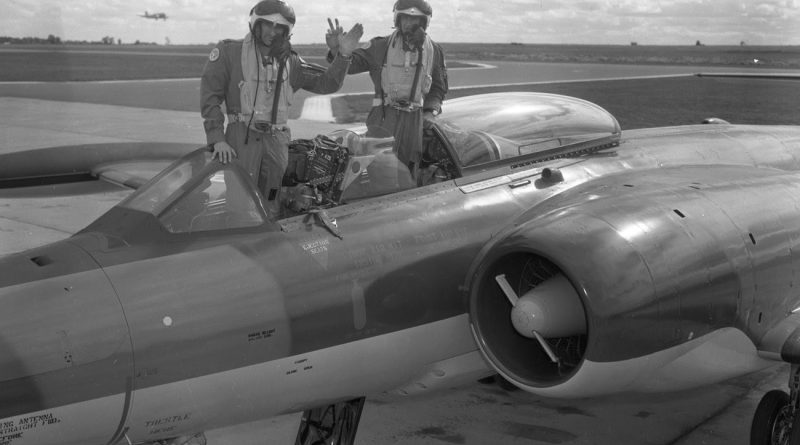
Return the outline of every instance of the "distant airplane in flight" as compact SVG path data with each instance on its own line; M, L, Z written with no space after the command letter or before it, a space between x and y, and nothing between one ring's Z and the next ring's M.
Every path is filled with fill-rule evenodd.
M158 20L159 19L167 20L167 16L164 12L150 14L146 11L145 10L145 14L139 16L145 18Z

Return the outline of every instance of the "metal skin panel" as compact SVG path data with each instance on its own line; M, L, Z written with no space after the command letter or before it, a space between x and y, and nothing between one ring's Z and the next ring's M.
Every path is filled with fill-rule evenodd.
M298 411L355 396L375 394L391 388L403 388L419 379L418 371L429 366L440 371L432 383L463 380L462 374L469 376L484 376L492 372L482 360L462 360L461 367L453 368L439 362L445 356L462 357L474 349L474 344L469 334L466 314L421 326L318 350L305 354L285 357L248 366L136 390L126 435L134 442L254 420L268 416ZM395 360L399 354L406 358L401 361Z
M490 222L497 214L506 213L509 217L517 207L505 210L519 191L496 188L484 192L482 196L466 197L459 191L447 191L425 199L399 201L393 206L363 207L357 212L344 215L329 212L348 231L341 241L323 227L315 225L285 232L254 233L222 238L208 234L185 237L179 241L131 247L123 246L92 252L104 266L123 301L137 347L137 356L143 340L136 335L140 319L156 320L153 329L160 329L163 317L178 309L195 312L213 307L213 314L196 314L205 318L225 314L232 303L243 304L242 313L252 314L251 306L272 317L264 308L281 307L279 320L291 319L291 353L299 353L417 325L464 312L458 286L464 279L461 273L492 229ZM262 317L250 330L254 332L274 327ZM221 317L225 326L240 322L236 317ZM144 283L137 278L145 275L154 278ZM219 327L200 323L201 327L214 330ZM126 262L115 263L122 254ZM252 302L238 301L246 297Z
M794 173L736 167L685 167L652 171L647 175L618 175L592 184L591 190L580 186L558 197L558 207L549 213L535 207L517 221L528 221L500 238L483 263L490 264L513 252L528 251L554 262L571 281L587 311L588 339L583 361L571 375L551 380L528 372L538 365L518 362L512 358L525 347L537 348L535 340L517 340L519 345L500 344L491 331L492 324L483 322L482 306L472 306L479 343L491 361L513 380L535 393L582 394L571 380L593 379L587 363L623 362L651 356L727 328L737 329L749 340L752 353L764 334L797 306L799 298L792 290L798 266L794 254L800 228L787 222L800 218L800 181ZM616 373L617 382L635 381L653 374L651 366L628 366ZM699 354L695 360L683 363L684 370L695 369L699 375L716 366L713 356ZM586 389L590 393L616 392L620 385L612 384L603 389ZM684 388L695 379L683 382L673 377L674 389ZM775 197L769 200L759 199L763 195Z
M673 347L635 358L610 362L598 362L587 360L581 365L581 371L562 384L544 387L522 386L525 390L545 397L568 398L582 398L629 392L659 392L685 390L753 372L775 363L757 357L753 344L742 331L732 328L723 328ZM501 372L506 378L513 378Z
M119 367L99 373L77 366L69 377L98 382L91 392L75 393L77 409L98 409L123 421L70 433L86 435L86 443L106 443L128 429L131 439L161 437L350 398L394 385L397 391L419 381L433 364L476 350L463 317L469 312L472 276L482 263L505 253L523 250L550 257L573 283L587 308L590 340L581 372L598 364L634 381L646 360L663 354L683 370L700 355L686 353L724 329L720 348L755 355L747 346L786 317L788 273L794 270L793 247L798 206L788 196L799 196L796 178L800 138L788 128L719 126L669 130L670 138L651 131L628 132L619 149L537 165L504 161L504 167L469 177L327 210L343 237L339 238L311 215L281 221L281 232L271 227L172 236L159 228L156 218L117 208L70 242L85 249L105 269L70 270L47 276L58 281L73 274L94 283L88 304L79 304L83 319L109 320L124 333L128 322L136 365L132 374L129 344L121 348ZM17 314L2 313L1 327L10 319L36 320L40 311L27 291ZM61 388L53 384L37 410L69 409ZM103 323L87 323L79 346L86 351L109 341L104 332L88 332ZM1 331L0 347L21 357L14 332ZM26 357L0 367L0 372L25 368L41 359ZM564 181L547 181L540 177L541 167L560 168ZM3 277L2 302L19 286L37 287ZM67 304L56 286L38 297ZM117 413L101 404L98 400L122 401ZM24 416L0 416L0 426ZM76 264L89 264L84 253L76 252ZM45 321L58 320L59 312L47 310ZM774 199L741 198L764 193ZM86 424L61 421L65 429ZM706 168L671 168L691 163ZM38 330L22 325L36 339ZM107 289L106 301L96 289Z
M211 233L173 237L172 242L126 244L85 238L85 245L103 266L121 298L135 347L136 367L133 403L126 423L131 438L150 440L212 423L225 424L223 419L259 416L314 406L325 393L324 400L337 400L358 394L353 387L377 378L374 388L406 386L415 382L426 365L475 350L465 322L453 334L462 339L453 345L446 341L448 330L435 333L434 352L400 362L372 358L408 347L420 348L412 333L456 316L465 317L464 299L460 289L464 271L492 229L491 220L504 211L509 219L520 207L507 205L519 195L536 192L536 188L493 188L470 196L451 189L386 204L360 206L346 214L330 213L348 231L341 240L322 226L303 224L304 216L287 221L288 227L297 222L297 231L242 233L222 238ZM213 375L226 380L226 373L264 363L280 375L286 371L287 358L374 339L382 345L387 334L397 338L382 351L362 352L363 360L376 361L361 373L343 368L357 361L328 358L301 366L330 370L311 392L311 381L293 391L276 379L227 383L210 399L204 397L205 387L176 383ZM229 403L219 403L223 394Z
M107 267L106 272L115 285L125 310L135 347L136 369L134 387L138 389L219 371L221 366L231 369L288 355L291 338L283 293L269 272L230 245L222 245L183 252Z
M82 401L78 403L61 406L40 411L30 412L24 415L0 420L0 445L69 445L106 444L115 443L124 433L121 420L125 415L123 408L129 401L123 392L122 394Z
M81 443L91 437L96 441L109 441L124 417L125 399L130 390L130 378L133 370L131 342L119 300L103 272L86 252L68 242L61 242L31 254L12 255L0 261L6 286L0 289L0 300L4 309L0 329L0 443L18 444L59 443ZM91 418L102 423L84 431L75 426L88 423L84 415L95 412Z
M303 216L287 221L298 229L281 232L240 231L237 235L214 233L168 237L153 230L154 224L128 210L111 210L126 221L125 227L136 228L135 236L125 239L123 230L106 239L101 234L88 232L73 239L101 263L122 300L135 349L136 367L132 384L134 391L125 425L141 437L168 437L179 430L234 415L256 415L246 407L271 401L268 412L287 412L298 408L298 393L287 393L281 385L258 384L281 395L258 393L252 385L240 388L229 385L229 396L241 403L215 404L200 416L182 412L183 407L214 401L196 397L204 388L173 386L184 390L145 398L146 390L204 376L214 375L315 351L398 333L397 344L386 345L385 354L409 347L418 349L423 340L404 334L466 313L462 294L463 272L494 227L491 221L501 213L509 220L521 207L509 204L522 194L536 192L534 187L488 189L473 195L464 195L461 191L442 187L435 194L411 192L412 198L354 206L346 213L329 212L349 229L341 241L322 226L302 224ZM400 388L419 381L421 372L436 361L475 351L465 323L453 332L437 332L432 338L443 339L450 333L461 339L455 348L451 342L429 342L435 353L397 363L387 359L375 385L376 389L388 381ZM326 399L352 397L356 383L372 378L365 374L354 380L352 371L326 374L320 381L337 390ZM142 229L156 235L153 242L143 242ZM336 367L360 362L351 358ZM293 402L289 405L279 403L284 398Z

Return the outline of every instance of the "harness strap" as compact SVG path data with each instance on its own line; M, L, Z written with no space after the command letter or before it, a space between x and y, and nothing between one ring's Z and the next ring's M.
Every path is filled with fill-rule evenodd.
M385 120L385 107L384 109L385 101L385 93L383 89L383 82L381 78L378 84L378 90L381 108L382 117L382 121ZM383 55L383 58L381 62L381 70L386 69L386 61L388 57L389 47L395 42L392 40L389 41L386 47L386 50Z
M287 59L282 59L279 65L276 84L271 115L271 123L273 126L276 124L277 114L279 103L280 94L283 81L283 75L285 68Z
M421 46L418 50L418 58L415 73L410 92L410 96L408 100L412 104L414 101L414 97L416 94L416 88L418 84L421 69L422 65L423 49ZM424 99L421 97L421 102L424 102ZM419 93L422 97L422 92Z

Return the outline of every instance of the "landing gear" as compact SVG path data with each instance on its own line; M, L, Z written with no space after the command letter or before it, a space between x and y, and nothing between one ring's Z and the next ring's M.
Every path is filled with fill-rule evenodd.
M751 426L751 437L750 441L751 445L772 445L785 444L791 430L792 422L792 411L789 403L789 396L784 391L778 390L772 390L765 394L758 405Z
M301 420L295 445L353 445L365 399L363 397L333 404L327 406L304 411Z
M790 394L780 390L773 390L766 393L757 406L751 426L750 445L800 445L800 365L793 364L791 369L789 386Z

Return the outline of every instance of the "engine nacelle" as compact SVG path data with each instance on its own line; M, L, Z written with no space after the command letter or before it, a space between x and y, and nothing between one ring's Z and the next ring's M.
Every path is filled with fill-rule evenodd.
M474 336L486 360L507 379L526 391L553 397L583 397L620 392L680 390L717 381L762 368L768 363L758 357L753 338L770 327L761 323L772 316L761 307L789 287L792 283L774 283L775 276L792 277L785 269L793 265L790 251L784 261L775 261L775 249L798 237L797 233L775 233L798 207L784 202L759 202L738 206L728 205L747 196L740 186L684 190L643 187L625 194L609 189L607 195L587 199L579 192L533 209L483 251L473 271L470 287L470 317ZM537 302L530 318L554 316L557 320L523 325L538 328L573 323L583 318L583 329L570 328L571 335L538 339L519 331L520 323L511 320L512 299L498 284L500 274L514 290L509 292ZM564 276L572 287L559 286L560 298L550 290L537 297L537 286L554 288L550 283ZM565 318L563 310L547 310L560 300L574 315ZM764 178L747 186L776 186L772 181ZM782 310L772 304L775 315ZM785 190L787 195L796 194L796 190Z

